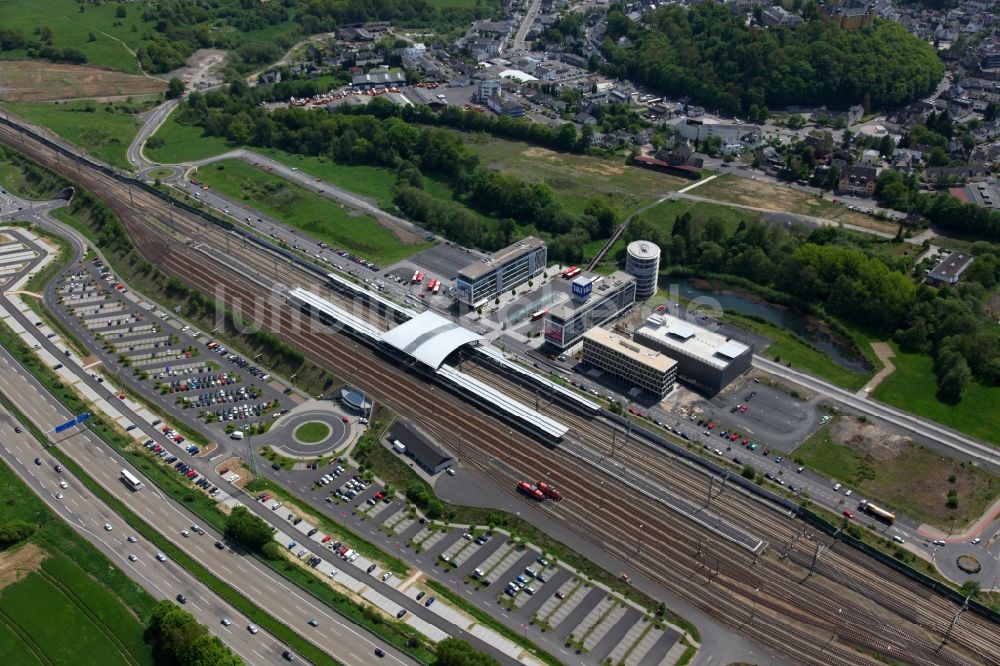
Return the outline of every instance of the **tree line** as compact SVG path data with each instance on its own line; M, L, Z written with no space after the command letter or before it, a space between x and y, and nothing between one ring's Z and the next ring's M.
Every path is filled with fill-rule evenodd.
M747 25L744 16L732 13L725 4L703 2L688 9L672 4L645 16L641 25L628 20L619 7L609 12L602 50L608 61L604 73L619 78L628 78L673 97L687 96L710 109L727 113L760 116L763 109L801 105L843 108L860 102L868 109L892 108L927 95L941 79L945 70L933 47L894 22L877 19L871 28L847 31L820 19L814 5L804 11L808 19L797 28L773 30Z
M912 273L908 258L891 259L878 250L888 241L870 240L830 227L808 231L797 229L790 231L766 223L741 221L734 231L728 232L723 221L712 218L696 221L687 213L678 216L669 228L640 216L631 222L625 235L631 240L642 238L657 243L663 251L663 264L704 274L729 275L761 287L770 296L823 316L829 315L876 335L892 337L904 351L930 354L934 359L941 399L957 402L972 378L988 385L1000 385L1000 330L981 314L983 303L1000 282L1000 248L981 241L973 249L975 260L957 287L936 289L917 283L923 279L923 266Z
M514 175L488 169L464 143L461 134L443 128L417 124L424 120L439 124L462 124L470 118L477 123L479 114L457 111L434 114L424 107L402 110L383 100L374 100L366 107L347 107L331 112L282 107L271 112L260 107L260 94L238 81L225 92L193 93L181 111L180 120L201 126L209 135L222 136L237 144L280 149L294 154L323 155L340 164L369 164L397 170L396 206L429 228L463 244L491 251L503 247L522 235L537 234L550 242L549 253L554 259L581 261L584 244L593 239L606 237L618 222L612 208L594 202L580 214L567 212L548 185L527 182ZM437 199L421 189L425 173L448 183L455 191L455 201ZM546 136L554 144L573 145L577 137L573 127ZM512 132L523 124L490 120Z
M207 629L189 613L169 600L160 600L154 608L146 632L147 641L153 644L156 662L173 666L242 666L244 662L239 656L234 654L219 638L208 633Z

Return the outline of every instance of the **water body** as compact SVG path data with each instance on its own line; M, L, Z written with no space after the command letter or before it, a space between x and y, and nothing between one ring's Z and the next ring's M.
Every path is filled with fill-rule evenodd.
M707 299L714 299L723 310L758 317L776 326L790 330L815 349L828 355L834 363L853 372L866 373L872 369L866 360L827 332L810 325L806 315L794 309L776 306L767 302L751 299L730 291L717 292L693 286L687 278L682 278L672 281L676 285L682 299L692 300L701 297Z

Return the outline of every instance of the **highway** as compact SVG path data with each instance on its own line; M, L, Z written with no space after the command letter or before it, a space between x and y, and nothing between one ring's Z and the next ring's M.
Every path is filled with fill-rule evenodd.
M275 573L259 564L251 556L242 556L231 550L220 551L213 544L224 537L206 526L205 534L182 538L181 531L201 522L197 517L150 485L134 494L119 481L119 471L125 467L142 478L143 474L87 429L58 438L55 444L64 450L72 450L75 460L85 471L147 522L217 576L236 588L257 605L348 666L358 666L369 663L375 647L385 647L387 664L417 664L411 658L385 646L377 638L343 620L331 610L282 579ZM73 416L46 393L44 388L11 357L5 348L0 353L0 388L43 432ZM319 627L311 627L306 623L311 617L319 620ZM17 455L22 464L34 458L30 455ZM111 524L121 524L117 518Z
M173 600L180 593L188 597L184 609L191 613L214 634L218 636L250 665L275 663L282 660L280 655L286 648L272 635L262 630L254 636L247 629L249 620L172 560L156 561L156 546L128 528L114 512L68 471L57 473L54 468L58 461L35 439L26 427L20 434L13 431L17 421L6 409L0 408L0 456L48 506L77 532L100 550L128 576L156 598ZM0 375L7 377L13 370L5 353L0 359ZM222 625L222 618L229 618L231 626ZM105 523L112 525L111 532L103 528ZM36 457L41 459L40 466L32 462ZM63 494L63 500L56 499L57 491ZM59 481L64 481L68 487L60 488ZM133 553L138 558L133 562L129 558ZM129 535L137 540L133 543L128 541Z

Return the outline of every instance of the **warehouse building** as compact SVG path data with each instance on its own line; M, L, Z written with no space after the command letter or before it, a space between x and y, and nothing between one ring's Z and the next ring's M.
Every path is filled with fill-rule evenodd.
M674 388L678 363L674 359L646 347L640 346L628 338L601 328L593 328L583 336L583 349L582 353L584 361L621 381L643 390L661 400L667 396Z
M652 314L642 326L635 331L634 339L643 345L664 353L677 360L677 379L695 388L711 394L718 393L736 378L750 369L754 348L668 314Z
M617 271L609 276L599 276L591 274L583 274L572 281L572 296L569 300L550 309L544 321L544 336L546 341L560 349L566 349L579 341L589 329L602 325L617 316L635 303L635 278L621 271Z
M498 251L487 257L468 265L459 272L455 282L458 300L474 308L484 304L501 294L516 288L544 272L547 260L547 248L542 240L529 236L508 247Z

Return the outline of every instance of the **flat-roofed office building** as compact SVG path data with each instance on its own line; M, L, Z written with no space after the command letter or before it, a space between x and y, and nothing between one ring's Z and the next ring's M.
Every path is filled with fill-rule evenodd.
M635 303L635 278L621 271L617 271L607 276L600 276L591 274L581 275L572 281L572 298L551 308L544 321L544 335L547 342L561 349L567 348L578 342L589 329L602 325L618 315Z
M601 328L593 328L583 336L583 358L587 363L624 382L641 389L662 400L674 389L678 362L664 354L638 344L627 337Z
M456 279L456 296L458 300L472 307L477 307L484 304L498 295L516 288L545 271L547 260L547 248L542 240L529 236L506 248L499 250L488 257L469 264L460 271Z
M664 353L678 361L677 379L694 387L713 394L722 390L737 377L750 369L753 355L752 347L666 313L650 315L643 326L635 330L634 339L643 345Z

